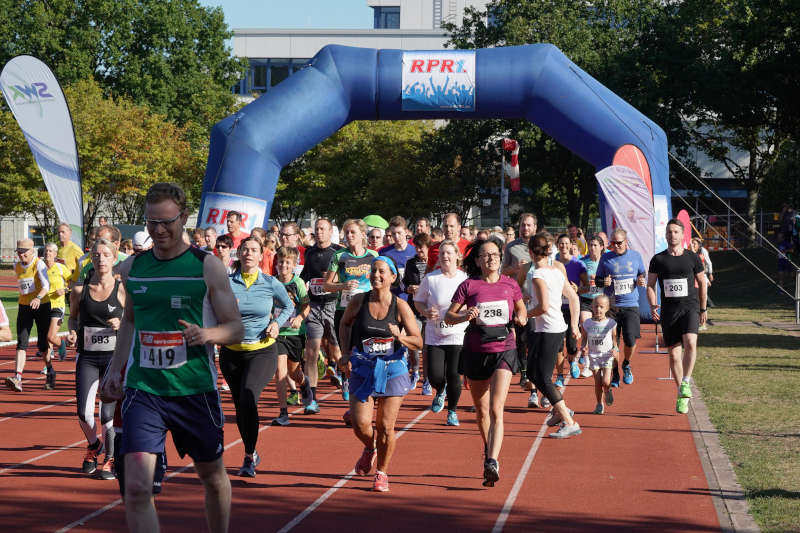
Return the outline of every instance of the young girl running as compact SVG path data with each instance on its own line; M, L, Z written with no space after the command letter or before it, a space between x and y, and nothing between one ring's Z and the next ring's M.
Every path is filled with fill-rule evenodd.
M595 395L597 403L594 414L604 414L606 405L611 406L614 400L610 387L612 370L614 363L614 357L618 352L616 329L616 322L607 316L610 306L609 298L605 294L600 294L592 301L592 316L584 321L582 326L586 334L584 338L583 349L584 356L588 358L588 366L594 374L595 384Z

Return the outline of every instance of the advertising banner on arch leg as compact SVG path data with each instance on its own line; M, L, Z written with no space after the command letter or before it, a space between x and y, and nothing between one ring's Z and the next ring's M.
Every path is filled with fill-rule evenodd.
M210 192L205 195L201 212L198 219L197 226L201 228L213 227L220 235L228 232L226 224L227 216L230 211L238 211L242 216L241 229L249 234L253 228L261 225L267 212L268 205L266 201L262 199L228 193Z

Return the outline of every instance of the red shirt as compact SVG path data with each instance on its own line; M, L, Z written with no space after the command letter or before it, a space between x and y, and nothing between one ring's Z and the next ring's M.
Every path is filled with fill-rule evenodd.
M232 233L228 233L228 234L231 238L233 241L233 249L238 249L239 245L240 245L241 241L250 236L250 235L251 234L240 231L239 235L235 237Z
M428 253L428 270L430 271L434 270L438 259L440 243L436 243L429 248ZM461 238L457 241L457 245L463 257L466 253L467 248L471 243L471 241Z

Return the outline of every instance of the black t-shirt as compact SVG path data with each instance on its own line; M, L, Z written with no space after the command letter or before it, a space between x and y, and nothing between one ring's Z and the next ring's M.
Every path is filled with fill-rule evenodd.
M321 248L316 245L310 247L305 250L305 262L301 273L300 278L307 283L311 280L317 278L324 278L333 256L333 255L343 247L332 242L327 248ZM322 295L316 295L309 289L309 296L311 301L319 303L335 300L338 293L330 293Z
M415 255L406 262L403 280L403 286L407 287L410 285L420 285L422 279L425 275L427 270L427 262L421 260ZM412 311L419 319L422 316L416 309L415 305L411 305ZM412 303L410 298L409 303Z
M691 251L685 250L678 256L670 255L666 249L652 257L649 267L649 273L658 275L658 282L661 289L662 299L662 307L665 311L670 312L699 309L698 291L695 285L695 275L704 271L704 267L698 255Z

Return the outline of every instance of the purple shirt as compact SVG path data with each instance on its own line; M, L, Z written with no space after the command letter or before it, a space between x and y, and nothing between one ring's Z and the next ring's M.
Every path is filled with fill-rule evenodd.
M460 284L452 298L452 302L471 307L477 306L483 309L481 315L475 322L488 326L494 326L505 325L513 319L514 314L515 302L522 299L522 294L519 286L516 281L505 275L501 275L499 281L495 283L489 283L480 279L472 278L466 280ZM464 338L464 345L469 351L477 353L495 353L515 349L516 345L513 327L510 333L503 341L480 343L480 332L469 329ZM502 301L506 306L499 305ZM484 318L487 314L491 318Z

